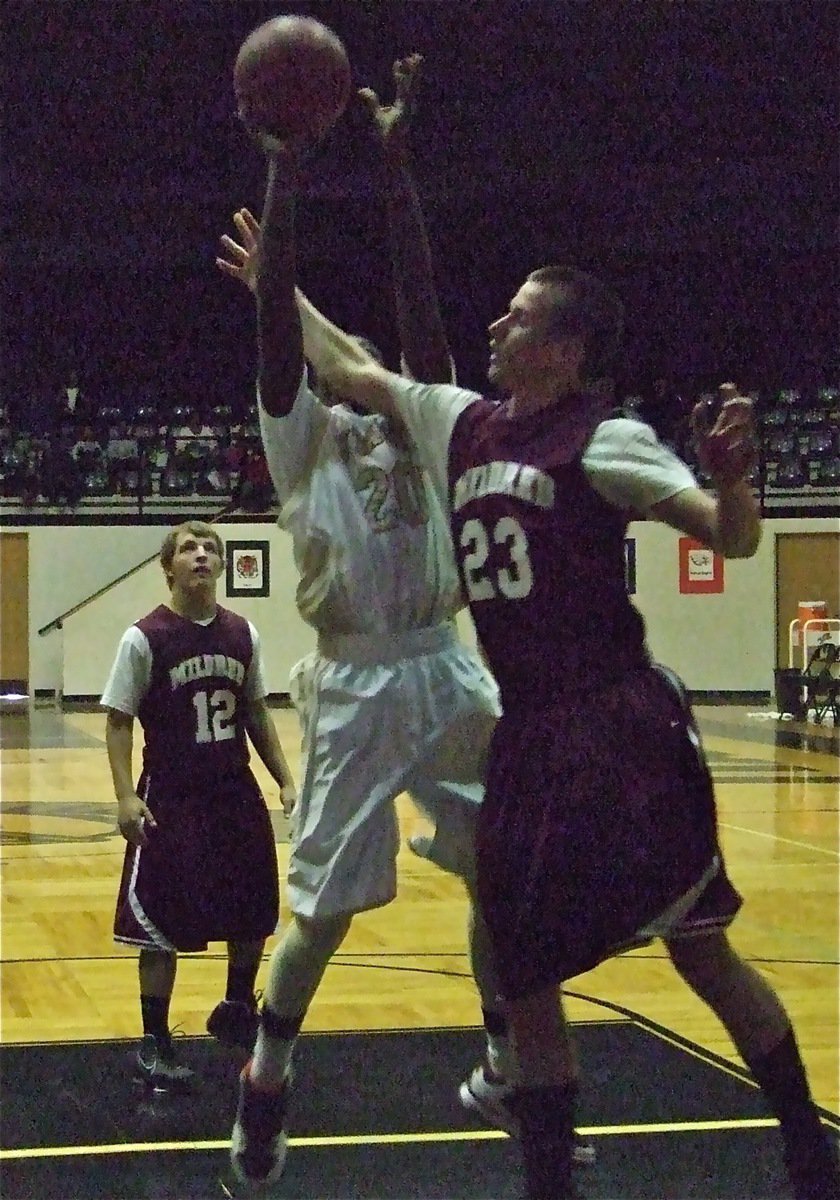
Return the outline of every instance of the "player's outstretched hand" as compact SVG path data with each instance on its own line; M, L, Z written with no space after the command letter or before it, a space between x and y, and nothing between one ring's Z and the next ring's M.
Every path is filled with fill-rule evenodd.
M148 841L146 833L146 827L155 828L157 823L151 811L138 795L133 795L120 800L118 804L118 823L121 834L130 844L137 846L146 846Z
M382 105L375 91L369 88L361 88L357 94L373 118L383 141L386 145L404 136L416 107L416 95L423 59L420 54L415 53L397 60L393 67L393 75L395 86L395 99L391 105Z
M218 269L245 285L252 293L256 294L259 257L259 246L260 224L247 208L243 208L234 213L233 220L239 238L238 242L226 234L220 238L225 253L215 259Z
M737 387L730 382L719 386L719 400L711 412L707 402L701 402L693 409L691 421L695 445L701 467L709 474L716 485L726 486L747 478L754 469L757 459L757 442L752 400L739 395Z

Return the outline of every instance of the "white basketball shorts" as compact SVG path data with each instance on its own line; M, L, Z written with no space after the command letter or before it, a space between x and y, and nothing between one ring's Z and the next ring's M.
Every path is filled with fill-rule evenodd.
M303 736L303 773L292 831L288 889L291 912L308 917L326 917L380 907L396 894L396 859L399 843L395 797L406 791L436 827L428 857L447 869L465 875L473 870L473 829L476 809L483 796L483 777L488 746L500 710L496 685L476 655L461 643L452 623L393 635L349 635L320 639L318 651L301 661L292 671L291 693L301 721Z

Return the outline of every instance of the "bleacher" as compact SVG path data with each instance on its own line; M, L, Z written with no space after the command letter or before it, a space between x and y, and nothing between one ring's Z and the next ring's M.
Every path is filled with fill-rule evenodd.
M175 408L164 424L153 406L140 406L131 422L124 420L118 408L102 407L93 419L78 421L71 430L66 422L52 435L15 432L6 423L0 433L0 513L6 520L77 519L137 516L150 518L186 514L212 514L231 507L247 512L271 512L275 499L260 442L256 419L240 420L224 405L202 414L192 408Z
M167 519L179 513L209 514L230 508L250 512L272 512L275 502L254 415L243 419L223 405L202 413L191 407L175 407L164 424L153 405L142 405L128 422L117 407L102 407L93 418L69 428L65 425L49 436L16 431L6 419L0 428L0 516L12 523L132 516ZM752 482L766 515L825 515L840 511L840 387L825 386L811 389L784 388L775 392L753 392L761 452ZM674 442L677 451L696 467L689 439L685 435ZM624 397L626 410L635 411L637 397Z
M823 387L809 392L793 389L782 389L759 410L761 435L764 507L768 512L805 505L811 509L836 508L840 494L840 387Z

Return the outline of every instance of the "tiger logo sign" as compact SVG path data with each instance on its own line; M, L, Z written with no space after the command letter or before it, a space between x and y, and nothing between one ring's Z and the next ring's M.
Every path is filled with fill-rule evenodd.
M249 553L244 553L237 556L235 566L236 572L239 577L246 581L252 581L258 578L260 570L260 565L256 555Z

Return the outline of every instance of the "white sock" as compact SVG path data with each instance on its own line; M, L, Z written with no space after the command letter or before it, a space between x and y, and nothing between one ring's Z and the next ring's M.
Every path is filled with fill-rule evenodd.
M289 1073L291 1065L296 1039L283 1039L267 1037L262 1025L258 1032L250 1070L250 1078L256 1085L266 1089L279 1090Z

